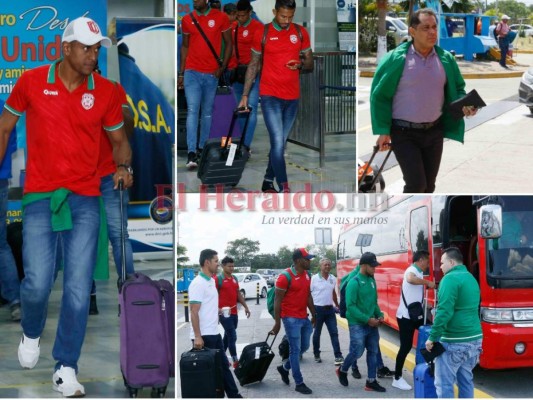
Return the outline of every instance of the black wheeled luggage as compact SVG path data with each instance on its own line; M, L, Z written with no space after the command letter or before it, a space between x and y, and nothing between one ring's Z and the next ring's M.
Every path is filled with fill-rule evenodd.
M245 346L240 357L238 366L235 370L235 374L241 386L256 382L261 382L265 376L270 365L275 355L272 350L272 346L276 338L275 335L270 346L267 342L270 335L268 333L266 341L250 344Z
M392 147L390 147L380 167L376 168L371 166L374 159L380 148L377 145L373 147L373 153L369 161L365 163L359 160L358 161L358 193L374 193L383 192L385 185L384 177L381 175L385 165L392 152Z
M237 146L231 145L230 140L236 120L242 110L235 109L231 121L228 133L225 140L218 138L208 140L204 146L199 165L197 175L203 184L210 185L215 185L220 184L229 186L233 186L237 185L241 178L248 157L248 153L243 147L245 134L243 133ZM246 118L243 132L246 132L251 111L246 114Z
M222 356L220 350L215 349L204 348L200 350L193 349L181 354L180 364L181 398L224 398L224 389L222 364Z

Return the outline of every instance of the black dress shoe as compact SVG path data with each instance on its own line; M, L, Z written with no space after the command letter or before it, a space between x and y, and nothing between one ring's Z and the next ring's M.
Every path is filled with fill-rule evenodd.
M267 180L263 181L262 188L261 187L262 192L269 193L278 193L278 191L275 187L273 182L271 181L265 181Z
M98 315L99 313L97 306L96 298L96 294L91 294L90 297L90 302L89 315Z

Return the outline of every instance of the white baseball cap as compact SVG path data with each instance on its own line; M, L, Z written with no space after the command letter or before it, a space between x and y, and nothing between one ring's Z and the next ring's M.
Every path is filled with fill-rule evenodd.
M108 37L102 36L101 31L99 27L94 20L84 17L79 17L70 22L65 29L63 34L62 41L67 42L77 41L87 46L91 46L100 42L103 47L107 48L111 47L112 43Z
M510 17L506 15L504 15L500 18L503 20L510 20Z

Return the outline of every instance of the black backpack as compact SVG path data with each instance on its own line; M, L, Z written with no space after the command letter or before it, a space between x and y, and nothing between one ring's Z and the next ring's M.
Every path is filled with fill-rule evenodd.
M348 285L349 281L347 281L341 286L340 295L340 300L339 305L340 315L342 318L346 318L346 312L347 310L345 292L346 292L346 288ZM357 276L356 276L352 279L354 279L358 282L360 282Z

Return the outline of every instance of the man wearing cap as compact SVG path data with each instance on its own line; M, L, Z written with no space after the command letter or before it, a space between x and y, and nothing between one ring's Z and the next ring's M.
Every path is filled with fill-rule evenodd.
M435 184L442 157L444 137L463 143L465 127L463 119L455 120L448 110L448 104L466 95L465 84L456 61L452 54L436 45L438 33L437 16L432 9L424 8L416 11L410 19L409 33L413 40L402 44L387 54L379 64L372 82L370 101L373 135L379 135L377 141L380 151L388 150L390 143L402 172L404 183L404 193L432 193L435 189ZM476 109L469 107L462 107L465 116L475 115Z
M115 189L121 179L126 188L132 185L132 177L128 171L131 158L131 150L124 131L121 105L115 85L94 72L101 46L110 47L110 39L103 36L95 21L84 17L73 20L65 29L62 41L63 57L50 65L35 68L25 72L18 80L4 107L0 120L0 159L4 153L8 136L19 118L25 111L27 119L27 144L28 152L23 210L23 250L25 277L21 285L21 298L23 335L18 350L18 356L21 367L31 369L37 364L40 352L40 338L46 322L48 297L54 281L55 260L58 243L62 242L64 269L63 293L56 337L52 355L56 362L52 388L67 397L79 397L85 394L84 387L77 382L78 362L86 330L93 271L96 263L97 238L100 225L100 181L97 169L101 130L105 128L113 147L114 161L117 167L114 177Z
M382 323L384 318L377 301L377 288L374 276L375 268L380 265L373 253L367 252L362 255L360 261L360 273L349 281L346 290L346 316L349 325L350 339L349 352L343 363L337 370L338 381L344 386L348 386L347 372L355 359L360 358L366 347L367 353L368 378L365 386L366 391L386 392L385 388L380 385L376 379L377 367L377 354L379 346L379 335L378 326Z
M506 58L509 51L509 45L510 45L508 36L510 29L508 22L510 17L506 15L503 15L500 23L496 26L495 31L497 35L499 48L501 53L500 64L503 68L508 69L506 65Z
M277 335L280 329L280 319L282 320L289 343L290 352L289 358L284 364L277 367L283 382L289 386L289 371L292 367L292 374L296 384L295 391L304 394L311 394L312 390L305 385L300 369L299 361L301 348L308 349L310 338L312 332L316 314L310 289L311 279L309 271L310 267L310 260L315 257L304 248L298 248L293 253L293 265L278 276L275 286L275 297L274 304L275 324L270 333ZM311 322L308 318L307 308L311 313Z

